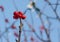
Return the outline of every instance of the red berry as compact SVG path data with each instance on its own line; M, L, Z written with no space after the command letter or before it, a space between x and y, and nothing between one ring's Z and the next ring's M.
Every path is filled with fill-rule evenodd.
M23 14L22 19L25 19L27 17L24 15Z
M24 14L20 11L19 10L19 14L23 15Z
M32 40L30 41L34 41L34 38L33 37L29 38Z
M44 30L44 26L40 26L40 29L43 30Z
M16 14L19 14L18 11L16 11L12 14L14 14L13 18L16 19L18 19L18 15Z
M33 30L32 28L32 32L35 32L34 28Z
M16 29L16 26L14 25L11 26L12 29Z
M4 11L4 10L3 6L0 6L1 10Z
M9 22L8 19L5 19L5 22L8 23Z
M16 16L13 16L14 19L18 19L18 16L14 15Z
M19 18L22 18L23 15L21 14L19 14Z
M14 34L16 37L20 37L19 36L15 31Z
M16 11L12 14L17 15L18 13L18 11Z

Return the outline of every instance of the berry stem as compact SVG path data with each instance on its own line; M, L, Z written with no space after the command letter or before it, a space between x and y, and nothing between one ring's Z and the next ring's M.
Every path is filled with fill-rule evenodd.
M22 28L22 22L20 18L20 21L19 32L18 42L22 41L21 40L21 36Z

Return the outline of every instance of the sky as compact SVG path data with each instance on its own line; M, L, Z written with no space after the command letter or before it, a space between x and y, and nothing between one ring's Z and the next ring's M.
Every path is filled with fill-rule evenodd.
M0 9L0 31L1 31L1 35L5 31L6 28L5 27L9 27L14 21L18 21L15 24L16 27L17 27L17 30L15 29L15 30L11 29L8 30L9 31L4 33L4 35L0 38L0 42L6 42L6 38L7 38L7 32L9 36L8 36L10 42L15 42L15 39L18 38L14 36L14 34L13 34L14 32L18 32L18 26L21 25L19 24L19 19L18 20L13 19L13 12L16 11L18 9L18 11L21 11L24 12L28 7L27 6L28 6L28 4L29 4L30 0L0 0L0 7L2 5L4 7L4 12L1 11L1 9ZM40 30L39 26L41 25L41 22L37 14L36 14L36 12L32 10L32 11L30 11L29 10L26 12L26 14L25 14L27 17L25 20L22 20L22 23L24 24L23 27L25 30L30 30L30 28L28 27L28 25L26 24L25 20L27 20L30 24L32 24L31 15L32 14L32 18L33 18L33 26L34 26L34 28L36 30L36 33L40 36L40 31L39 30ZM60 37L60 21L56 19L49 19L52 24L51 24L51 29L53 29L51 30L50 37L51 37L51 40L52 42L59 42L60 39L59 37ZM44 0L34 0L36 4L36 5L43 12L43 14L45 14L51 17L56 17L54 12L53 12L52 8L50 7L50 5L48 5L48 3L45 2ZM30 41L30 38L32 36L33 33L33 36L35 39L38 40L38 42L40 42L40 40L35 36L33 32L32 33L27 31L27 32L25 32L26 34L28 42L32 42ZM49 24L47 22L46 16L42 16L43 19L44 21L44 25L47 27L48 27ZM24 40L24 32L22 31L22 34L21 34L21 42L25 42L23 41ZM58 5L58 7L57 7L57 12L59 17L60 17L60 11L59 8L60 8L60 5ZM53 4L57 2L57 0L49 0ZM9 23L6 23L4 21L5 18L8 18L9 21ZM45 34L43 30L43 38L46 40L47 39ZM55 5L52 5L54 9L55 8ZM16 5L16 7L14 6L14 1ZM60 1L59 1L60 4ZM18 8L16 9L16 8Z

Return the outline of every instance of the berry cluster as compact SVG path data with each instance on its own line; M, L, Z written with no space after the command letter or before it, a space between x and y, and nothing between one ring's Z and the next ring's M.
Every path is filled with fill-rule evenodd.
M16 11L12 14L14 14L13 18L16 19L20 18L21 19L25 19L27 17L20 11Z

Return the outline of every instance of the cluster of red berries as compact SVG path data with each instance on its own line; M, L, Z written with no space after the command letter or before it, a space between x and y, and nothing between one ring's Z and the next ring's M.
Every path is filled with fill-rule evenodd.
M13 18L16 19L20 18L21 19L25 19L27 17L20 11L16 11L12 14L14 14Z

